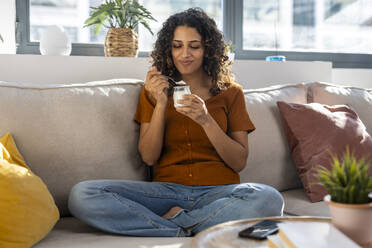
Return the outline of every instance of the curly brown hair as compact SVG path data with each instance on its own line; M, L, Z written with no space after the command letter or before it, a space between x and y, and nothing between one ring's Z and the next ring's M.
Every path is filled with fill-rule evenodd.
M216 95L222 90L226 89L230 83L235 81L235 78L230 68L231 64L226 54L225 44L222 33L218 29L215 21L211 18L200 8L189 8L189 9L171 16L164 22L162 27L158 34L154 49L151 54L153 66L154 66L163 74L172 77L177 81L181 80L181 76L173 62L171 51L172 49L172 42L175 29L179 26L185 26L195 28L201 36L204 49L203 69L212 80L212 86L210 89L211 95Z

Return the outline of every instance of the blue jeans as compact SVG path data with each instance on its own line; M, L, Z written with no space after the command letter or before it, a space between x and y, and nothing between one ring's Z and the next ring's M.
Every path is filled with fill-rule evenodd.
M68 205L70 211L75 217L92 226L107 232L118 234L136 236L151 236L178 237L191 236L209 227L226 221L250 218L282 215L284 205L282 196L278 191L268 185L249 183L239 184L204 186L187 186L173 183L129 181L123 180L95 180L80 182L71 189ZM169 219L161 217L175 205L184 209Z

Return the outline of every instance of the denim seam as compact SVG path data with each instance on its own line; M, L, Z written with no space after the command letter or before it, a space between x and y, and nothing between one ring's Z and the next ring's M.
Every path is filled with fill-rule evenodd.
M155 228L160 229L162 229L159 225L151 220L141 213L137 211L137 209L129 204L122 202L120 198L116 196L119 194L117 194L105 189L103 186L102 191L105 191L107 194L107 192L113 195L114 198L119 202L124 205L130 208L141 217Z
M215 196L216 195L225 193L222 191L222 192L220 191L218 192L217 192L207 196L204 196L197 198L197 201L194 201L192 205L192 209L194 209L195 205L199 202L203 200L205 198L210 198Z
M151 224L154 228L160 229L164 229L164 228L151 220L144 215L138 212L134 207L129 204L127 204L123 203L119 197L116 196L119 194L111 192L103 188L102 190L104 191L112 194L116 200L117 200L122 204L124 204L129 207L146 221ZM179 227L175 230L177 230L176 235L178 237L186 237L190 235L190 232L186 232L182 227ZM165 228L171 229L171 227L167 227Z
M169 195L150 194L146 193L148 192L141 191L137 191L133 193L138 194L142 194L144 196L154 198L167 199L184 200L186 199L179 199L176 197ZM110 187L105 186L101 189L106 190L108 190L106 189Z
M218 214L219 213L225 208L230 205L234 203L239 200L240 200L239 198L235 198L231 201L229 201L226 203L211 215L210 215L206 218L202 220L193 227L193 229L199 226L203 223L207 221Z

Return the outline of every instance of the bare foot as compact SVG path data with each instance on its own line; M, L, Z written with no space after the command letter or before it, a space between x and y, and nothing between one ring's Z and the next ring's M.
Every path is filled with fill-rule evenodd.
M169 219L174 216L182 210L182 208L178 206L175 206L171 208L167 213L162 216L163 218L168 219Z

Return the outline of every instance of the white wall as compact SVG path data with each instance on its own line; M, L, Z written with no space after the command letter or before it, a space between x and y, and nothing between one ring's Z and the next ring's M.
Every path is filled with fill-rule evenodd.
M4 43L0 43L0 54L15 54L16 50L15 35L15 0L0 0L0 33L4 39Z
M246 88L260 88L271 85L319 81L332 82L332 63L326 62L291 61L281 62L276 61L252 60L236 60L233 65L233 71L236 76L238 82Z
M372 88L372 69L344 69L334 68L332 71L332 82L336 84L340 84L353 86L367 88Z
M119 78L133 78L144 79L146 74L150 67L149 58L128 58L106 57L78 56L54 56L32 55L0 55L0 81L46 83L78 83ZM332 65L328 62L302 62L298 61L280 62L271 62L255 60L236 60L233 65L233 70L237 78L237 82L241 84L244 88L260 88L272 85L305 82L322 81L331 82L332 76Z
M20 55L0 55L0 81L53 83L76 83L125 77L143 79L149 67L149 58L125 58L103 57L79 56L70 56L66 57L60 56ZM259 88L277 84L319 81L330 82L337 84L347 85L366 88L372 88L372 69L332 69L331 63L325 62L298 62L300 61L273 62L246 60L236 60L233 66L233 70L237 78L237 81L246 88Z

